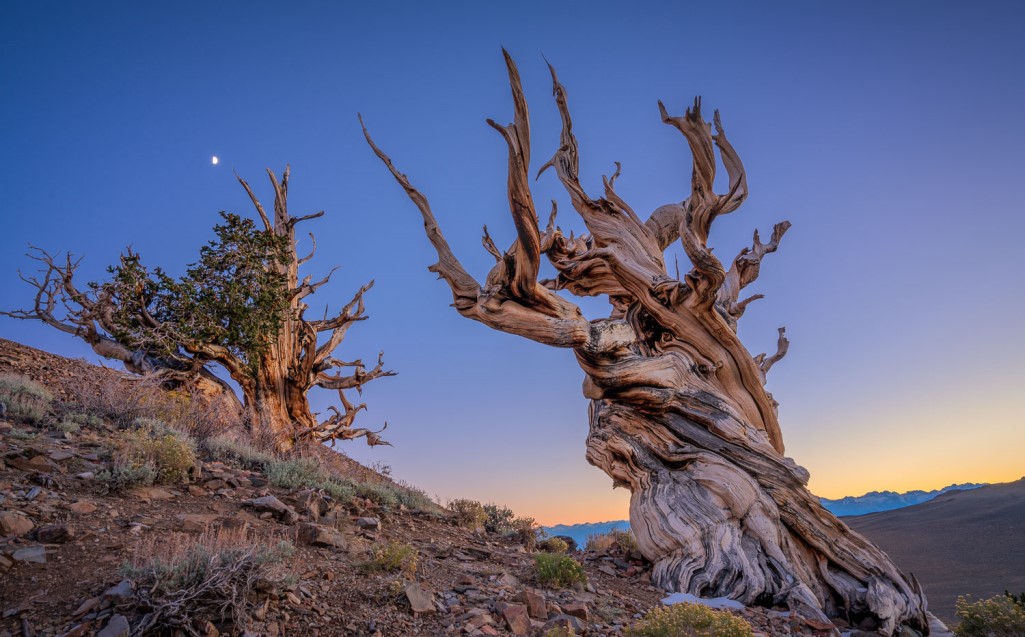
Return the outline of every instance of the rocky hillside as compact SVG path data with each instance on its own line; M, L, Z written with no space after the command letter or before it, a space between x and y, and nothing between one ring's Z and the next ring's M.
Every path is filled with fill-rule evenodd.
M399 484L325 448L308 448L295 457L280 458L261 450L236 424L180 393L169 394L121 374L0 340L0 609L0 636L245 635L249 637L297 635L397 636L418 635L619 635L664 596L649 584L650 566L624 542L613 541L571 554L539 553L530 523L501 510L481 512L475 502L442 508L416 489ZM782 609L735 610L755 627L757 635L836 635L835 626L812 626ZM549 542L549 552L565 547Z

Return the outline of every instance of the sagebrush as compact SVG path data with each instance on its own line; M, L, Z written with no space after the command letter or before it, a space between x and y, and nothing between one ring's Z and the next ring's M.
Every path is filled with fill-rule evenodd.
M1025 595L1021 600L1008 593L983 600L973 601L970 595L961 597L956 601L956 615L961 620L954 632L959 637L1022 637L1025 633Z
M587 585L587 580L586 574L581 564L567 555L547 553L539 553L534 556L537 580L541 585L559 588L567 588L576 584Z
M5 417L15 421L33 424L39 424L46 417L53 399L52 393L40 384L24 376L5 374L0 376L0 417Z
M683 603L665 607L661 607L651 610L638 622L626 630L626 637L751 637L753 633L750 624L727 611L716 610L700 604Z

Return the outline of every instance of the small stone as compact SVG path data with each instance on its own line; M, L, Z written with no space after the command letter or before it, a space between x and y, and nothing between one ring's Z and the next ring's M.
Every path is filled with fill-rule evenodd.
M520 582L518 578L506 572L503 572L498 579L498 583L503 586L506 586L512 588L516 588L520 586Z
M216 514L178 514L177 519L180 530L189 533L202 533L208 530L211 524L219 518Z
M125 579L109 589L103 595L103 597L109 599L116 604L128 601L133 598L134 594L131 580Z
M361 517L356 520L357 527L366 530L379 530L381 526L380 518L374 517Z
M413 582L405 584L404 592L414 613L431 613L436 612L436 608L434 604L434 593L424 590L419 583Z
M38 563L42 564L46 563L46 556L44 547L40 545L35 545L19 549L12 554L13 561L22 562Z
M578 618L567 614L557 614L545 623L543 629L546 632L555 628L568 628L581 633L585 627L584 623Z
M529 590L524 590L513 597L513 601L526 605L529 616L533 618L543 620L547 619L548 613L544 597L536 592Z
M73 617L78 617L90 612L100 605L101 601L100 597L94 597L83 602L73 614Z
M247 500L244 505L261 512L270 513L280 520L291 524L296 522L299 518L298 514L290 507L286 505L271 494L266 496Z
M330 527L311 523L303 523L299 525L298 534L298 540L303 543L315 546L330 547L343 549L347 548L348 543L346 537L338 531Z
M74 457L74 453L66 450L54 449L49 452L48 454L51 460L60 462L68 459Z
M97 633L97 637L129 637L131 628L127 619L122 615L114 615L105 627Z
M585 622L589 621L589 615L587 605L582 602L573 602L562 605L562 607L565 614L579 618Z
M95 512L97 509L96 505L87 501L81 500L73 503L69 507L71 511L77 514L87 514Z
M191 496L200 497L207 495L207 491L203 488L195 485L191 485L187 488Z
M46 544L59 544L64 543L74 538L74 532L72 528L67 525L61 524L53 524L43 526L38 528L35 536L37 541Z
M33 522L25 515L19 511L2 511L0 514L0 535L10 537L15 537L24 535L31 531L34 527Z
M510 631L516 635L525 635L529 633L531 626L527 606L523 604L502 604L500 611Z

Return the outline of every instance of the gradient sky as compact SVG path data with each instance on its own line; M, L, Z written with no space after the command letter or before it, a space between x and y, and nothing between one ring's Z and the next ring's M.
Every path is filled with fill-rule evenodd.
M353 329L338 355L372 359L381 348L398 376L368 385L363 426L388 421L393 449L347 444L344 451L363 462L388 464L395 475L441 497L495 501L549 524L626 518L629 495L583 459L587 422L579 369L570 354L487 329L455 314L447 287L424 269L434 260L417 212L362 140L355 113L362 112L377 141L428 197L450 242L469 270L482 278L492 261L478 243L485 222L501 247L514 237L506 206L506 144L483 120L509 121L512 111L499 46L507 47L518 62L531 108L534 162L541 165L556 148L558 119L542 54L556 66L567 90L581 147L584 184L595 194L616 160L624 166L617 189L640 214L688 195L690 167L684 139L659 121L656 99L678 115L697 93L717 109L748 170L751 198L738 212L715 223L710 241L724 259L782 218L794 222L778 253L768 256L755 291L766 294L742 319L741 335L753 353L774 349L776 326L788 326L790 355L770 372L769 388L778 400L787 453L812 472L811 490L829 498L881 489L931 489L955 482L1009 481L1025 475L1025 272L1022 267L1025 67L1025 6L1017 2L620 2L198 3L9 1L0 3L0 305L7 309L29 304L32 291L16 278L27 244L85 255L80 278L95 280L129 243L150 263L180 272L207 239L220 211L252 212L231 170L249 179L265 202L272 199L262 170L292 164L291 210L298 215L325 208L327 216L310 224L320 247L309 273L343 266L311 306L336 308L370 277L378 282L367 298L370 320ZM88 347L39 324L0 318L0 335L64 355L87 356ZM582 228L551 173L537 183L535 200L561 199L563 229ZM604 302L582 302L589 317L606 313Z

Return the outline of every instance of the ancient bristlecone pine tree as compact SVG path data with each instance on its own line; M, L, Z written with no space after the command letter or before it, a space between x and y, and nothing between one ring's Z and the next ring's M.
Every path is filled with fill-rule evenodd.
M518 238L506 252L498 251L485 229L483 244L497 261L482 284L465 271L442 234L427 200L364 131L372 148L419 209L439 261L429 268L449 284L458 313L495 329L573 351L586 376L583 393L591 400L587 460L631 491L631 525L643 554L654 562L653 580L666 590L732 598L747 604L783 604L816 624L837 616L857 622L872 616L887 635L903 624L926 631L925 599L915 579L906 577L881 550L855 533L825 509L806 488L808 472L784 456L776 403L764 387L766 374L789 346L781 327L776 354L752 356L736 337L737 322L755 296L741 299L741 290L757 278L762 257L776 250L790 223L778 223L765 244L755 232L753 244L725 267L708 247L709 227L718 216L735 211L748 196L744 167L715 114L715 133L702 116L700 99L682 117L671 116L660 102L661 120L683 134L693 155L691 194L685 201L662 206L644 220L613 190L617 173L604 181L604 197L592 198L580 184L577 140L573 135L566 90L551 69L555 99L563 121L559 150L541 169L553 168L590 234L565 237L555 223L555 207L545 229L541 231L529 187L530 144L527 106L516 67L506 54L515 114L507 127L488 120L508 144L508 200ZM613 310L607 319L587 321L575 304L554 293L558 289L579 296L607 295ZM694 267L680 280L668 274L663 252L678 239ZM728 192L715 195L716 146L729 178ZM541 254L546 256L559 275L553 280L538 281Z
M138 255L129 251L111 271L109 281L79 287L74 277L78 264L69 254L62 259L38 249L31 257L43 265L41 275L21 277L37 290L32 309L0 313L14 318L38 320L86 341L98 355L120 361L133 373L151 375L172 386L197 385L235 398L231 387L211 371L212 364L220 365L242 391L242 409L254 432L271 437L279 450L286 451L302 440L323 441L364 437L370 445L385 444L378 432L352 426L364 404L353 405L344 394L380 377L395 375L383 367L381 356L369 370L361 360L346 362L333 357L350 327L366 318L363 296L374 283L365 284L337 314L319 319L306 318L308 297L329 281L332 271L315 283L310 275L300 279L299 269L315 255L299 256L294 229L298 223L323 216L323 211L294 218L288 211L287 200L290 172L287 166L280 180L268 169L275 202L270 216L245 180L238 178L260 217L263 228L240 216L222 213L226 223L215 228L219 238L200 250L200 258L180 280L143 267ZM307 393L315 387L337 391L342 408L330 407L332 415L320 421L311 411Z

